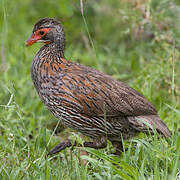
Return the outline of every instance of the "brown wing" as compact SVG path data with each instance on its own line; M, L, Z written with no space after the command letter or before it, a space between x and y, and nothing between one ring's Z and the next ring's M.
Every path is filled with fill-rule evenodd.
M132 88L129 87L123 83L112 78L112 77L93 69L82 66L78 66L78 69L74 69L69 68L68 72L64 74L61 80L62 84L60 88L65 92L65 99L69 99L69 103L68 102L64 102L63 106L69 106L74 109L81 113L91 116L117 116L146 115L157 114L155 107L142 95ZM74 102L72 105L70 102Z

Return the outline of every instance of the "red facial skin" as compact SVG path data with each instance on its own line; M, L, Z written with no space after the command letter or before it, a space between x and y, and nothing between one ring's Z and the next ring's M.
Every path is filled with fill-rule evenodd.
M51 29L52 28L42 28L44 29L40 29L33 33L30 37L26 42L26 46L30 46L39 41L40 39L41 41L41 38L45 36ZM51 43L51 41L46 41L43 43L47 44Z

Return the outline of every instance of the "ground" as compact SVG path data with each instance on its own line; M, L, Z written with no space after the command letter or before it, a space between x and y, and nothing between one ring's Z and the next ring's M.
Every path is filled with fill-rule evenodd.
M0 90L0 179L123 179L175 179L180 167L180 134L178 130L180 126L180 80L179 76L180 58L180 4L178 0L163 0L159 1L153 0L124 0L120 1L106 0L93 1L65 0L56 0L52 1L44 0L37 1L33 0L1 0L0 6ZM87 138L69 129L54 135L56 125L59 121L53 117L43 105L35 90L31 79L30 70L32 60L42 44L36 44L29 48L25 48L25 43L31 33L35 22L41 17L57 17L61 20L66 32L67 45L65 54L66 58L100 70L128 84L146 96L157 108L159 114L173 134L171 139L158 138L157 134L150 136L143 134L123 143L128 150L119 157L114 156L110 153L115 151L109 142L107 149L97 150L82 148L67 149L52 157L46 157L47 151L65 139L69 138L80 141ZM63 127L59 126L57 130L61 131Z

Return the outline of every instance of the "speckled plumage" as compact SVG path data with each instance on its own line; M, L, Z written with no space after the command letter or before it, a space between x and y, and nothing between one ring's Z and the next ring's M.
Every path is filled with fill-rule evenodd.
M158 115L155 107L142 95L134 89L119 81L95 69L78 64L74 62L68 61L64 58L65 40L65 36L64 31L60 23L54 19L44 18L39 21L35 26L33 32L34 34L38 29L50 27L52 30L41 39L50 39L51 43L43 46L37 54L32 64L31 71L33 81L39 95L52 114L56 117L61 119L66 126L74 129L93 139L93 142L85 142L84 146L96 148L101 148L106 147L107 139L111 141L113 145L117 148L117 154L119 154L122 149L121 138L128 139L136 135L140 132L146 132L150 129L154 128L161 134L170 138L171 133L167 127ZM62 143L53 150L50 154L56 153L63 149L72 145L70 141L65 142Z

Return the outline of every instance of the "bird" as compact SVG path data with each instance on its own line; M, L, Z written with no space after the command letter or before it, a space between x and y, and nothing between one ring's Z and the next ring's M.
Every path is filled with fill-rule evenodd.
M147 98L137 91L124 83L98 70L78 63L67 60L64 55L66 42L65 33L64 29L60 21L53 18L48 18L46 17L39 20L34 26L32 34L26 42L26 46L30 46L38 42L44 43L36 55L31 66L31 77L38 94L43 102L50 112L66 126L75 130L90 138L91 142L85 141L81 145L68 139L60 143L49 152L48 155L53 155L63 150L68 147L79 146L87 147L97 149L105 148L107 146L107 142L110 141L115 149L115 154L120 155L124 150L122 140L128 140L136 136L141 132L146 133L153 133L155 130L159 134L167 138L171 138L171 132L163 121L159 116L155 107Z

